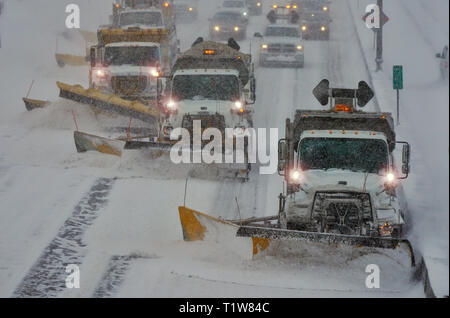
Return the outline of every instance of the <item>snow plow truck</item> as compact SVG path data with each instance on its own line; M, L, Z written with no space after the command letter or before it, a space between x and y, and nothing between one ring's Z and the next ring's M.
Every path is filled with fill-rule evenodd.
M203 147L211 140L202 140L200 149L194 149L193 139L198 132L201 137L207 128L216 128L222 135L225 149L217 152L223 159L219 162L207 163L189 162L192 176L205 173L209 176L247 180L250 169L250 164L246 155L248 150L244 149L244 162L225 162L226 145L235 148L236 135L227 133L227 128L241 132L252 126L252 106L255 102L255 81L251 56L240 52L238 44L231 38L228 44L206 41L199 37L191 48L179 56L169 76L159 77L157 83L157 108L154 113L144 114L158 125L160 134L149 140L137 137L130 140L116 142L112 140L75 131L75 142L79 152L93 150L111 154L121 155L123 149L143 149L156 150L160 156L171 151L173 146L180 143L179 136L172 136L175 129L184 129L189 132L188 148L191 156L197 151L202 152ZM105 105L107 109L112 105ZM246 140L244 135L241 140Z
M330 110L297 110L294 120L287 119L285 137L279 140L278 151L278 172L283 178L283 191L279 196L278 214L271 216L238 220L222 220L182 206L179 210L184 239L188 241L204 240L229 233L235 237L250 238L253 244L253 254L270 253L279 254L286 251L290 254L310 255L314 251L323 256L323 250L332 255L346 253L350 257L367 253L391 254L394 259L401 258L415 265L414 254L410 242L405 238L407 215L407 208L400 181L408 176L409 170L410 145L396 139L391 113L365 112L356 109L366 105L373 96L373 92L365 82L359 82L359 89L330 89L328 80L323 80L314 90L314 94L323 106L331 102ZM401 163L395 161L394 150L399 144L402 148ZM218 228L223 228L222 234L217 234Z

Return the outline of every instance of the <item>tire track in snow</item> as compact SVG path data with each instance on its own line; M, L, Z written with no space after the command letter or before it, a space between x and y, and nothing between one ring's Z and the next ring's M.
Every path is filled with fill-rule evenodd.
M56 236L45 249L14 292L12 297L56 297L62 291L66 289L65 282L67 275L65 269L68 264L74 264L80 266L87 252L87 247L82 240L83 236L86 231L94 222L98 216L100 210L106 205L108 196L115 180L115 179L100 178L94 184L89 191L74 208L72 215L65 222L59 230Z

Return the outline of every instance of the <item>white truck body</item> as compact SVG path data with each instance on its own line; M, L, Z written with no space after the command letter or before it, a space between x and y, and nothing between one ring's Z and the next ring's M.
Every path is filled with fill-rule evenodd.
M171 97L167 103L169 112L163 121L162 130L162 134L164 138L170 138L170 133L173 128L183 127L183 117L190 116L195 119L205 119L209 117L217 115L223 117L225 127L234 128L247 128L251 126L246 115L242 112L246 103L246 97L244 93L244 89L240 83L238 70L229 69L182 69L175 72L172 77L171 81L172 85L170 95ZM225 76L234 78L235 86L236 91L230 93L233 97L229 98L220 92L224 88L218 86L214 89L208 92L208 97L202 96L200 91L199 96L194 96L190 98L175 99L178 94L177 89L177 79L182 76L190 76L191 80L200 80L210 77L218 77ZM223 98L213 98L213 95L221 95Z
M290 195L287 200L286 222L300 224L309 222L314 209L314 201L318 193L351 193L356 196L360 194L367 194L370 202L372 217L370 223L372 228L379 228L387 223L392 230L396 229L401 232L401 228L405 221L405 212L400 199L396 196L389 195L385 190L385 185L388 173L398 174L393 169L394 165L393 158L389 151L386 137L382 132L364 131L354 131L319 130L315 131L304 131L300 137L299 147L304 139L340 139L365 141L372 140L380 141L385 149L387 170L377 173L366 171L353 171L349 169L307 169L302 171L299 184L302 190ZM338 200L335 206L339 213L351 213L345 209L351 203L359 204L358 200L347 198ZM300 153L297 157L297 163L301 166L302 157ZM368 231L357 234L369 235ZM368 158L361 158L362 161Z

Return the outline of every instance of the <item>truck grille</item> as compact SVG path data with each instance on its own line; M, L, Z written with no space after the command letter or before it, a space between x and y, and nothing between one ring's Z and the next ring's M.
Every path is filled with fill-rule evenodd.
M143 93L147 86L147 77L143 76L113 76L111 79L112 88L115 94L122 96L138 95Z
M373 221L372 207L369 194L365 193L343 192L316 192L312 210L312 219L316 221L321 227L321 232L337 232L343 234L358 234L359 231L362 225Z
M224 132L225 128L225 120L223 115L216 114L212 115L210 114L207 114L203 115L185 115L183 118L182 123L182 127L186 129L190 132L192 137L193 124L193 120L201 120L201 128L202 134L205 129L210 128L217 128Z

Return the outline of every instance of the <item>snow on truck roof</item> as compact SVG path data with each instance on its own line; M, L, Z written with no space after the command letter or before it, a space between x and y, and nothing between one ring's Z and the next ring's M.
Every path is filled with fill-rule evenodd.
M197 44L179 56L173 67L173 72L183 69L185 70L190 69L234 69L238 71L241 82L245 85L249 80L249 68L251 60L251 56L236 50L226 44L210 41L204 41Z

